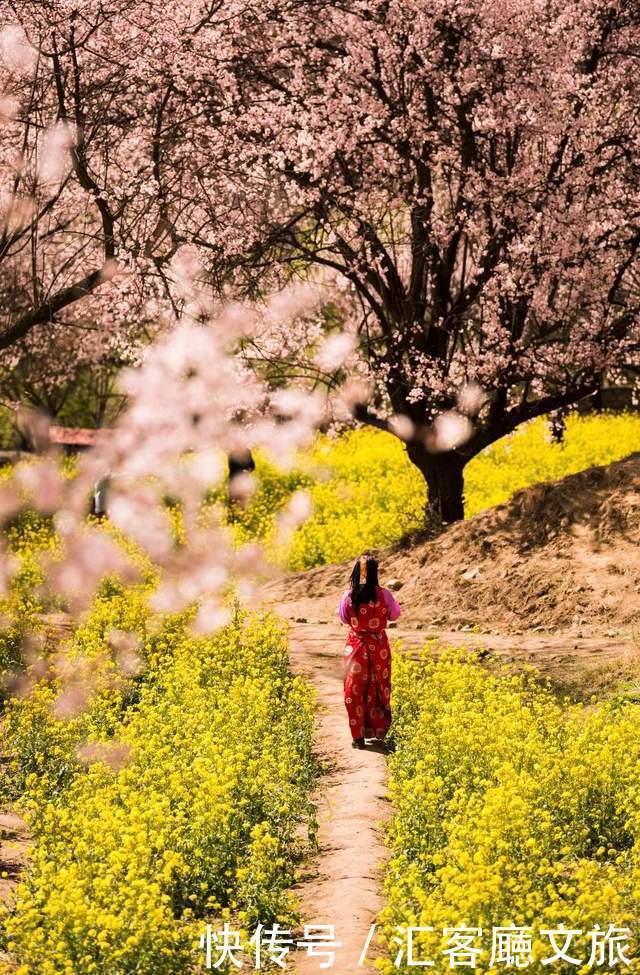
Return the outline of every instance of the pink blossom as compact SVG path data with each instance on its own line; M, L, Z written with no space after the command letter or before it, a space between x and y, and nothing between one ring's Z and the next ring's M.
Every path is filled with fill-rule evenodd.
M47 131L43 140L41 154L38 165L38 176L44 183L59 183L69 171L71 167L70 151L75 145L76 137L69 125L59 121Z

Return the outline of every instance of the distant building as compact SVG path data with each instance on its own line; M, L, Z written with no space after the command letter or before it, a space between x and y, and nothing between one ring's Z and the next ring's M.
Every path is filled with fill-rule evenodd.
M101 429L63 427L51 424L49 428L49 437L50 443L61 446L65 453L75 454L92 447L100 440L109 436L112 432L110 428L99 428Z

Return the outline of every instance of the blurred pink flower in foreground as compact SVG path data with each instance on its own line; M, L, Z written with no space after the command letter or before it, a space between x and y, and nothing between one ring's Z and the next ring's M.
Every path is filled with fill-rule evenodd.
M428 430L425 440L428 450L434 453L450 451L458 448L471 438L473 431L473 425L468 418L454 411L448 411L435 418L432 428Z
M72 164L70 152L75 145L76 139L72 129L67 123L58 122L48 130L44 139L41 156L38 167L39 179L46 183L60 183L71 168Z

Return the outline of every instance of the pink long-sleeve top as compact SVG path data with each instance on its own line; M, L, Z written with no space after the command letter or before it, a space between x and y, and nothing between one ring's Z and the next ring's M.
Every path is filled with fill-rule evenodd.
M394 621L401 615L401 608L390 591L384 587L379 587L388 612L388 617L390 621ZM350 592L346 591L342 596L337 613L340 619L344 624L349 625L350 619L348 608Z

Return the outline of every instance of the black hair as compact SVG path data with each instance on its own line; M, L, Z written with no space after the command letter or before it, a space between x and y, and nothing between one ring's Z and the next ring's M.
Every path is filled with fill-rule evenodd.
M377 560L371 557L366 557L366 578L364 583L360 585L360 559L357 560L352 571L350 579L350 588L351 602L353 607L356 612L363 603L374 601L377 595L378 579L378 564Z

